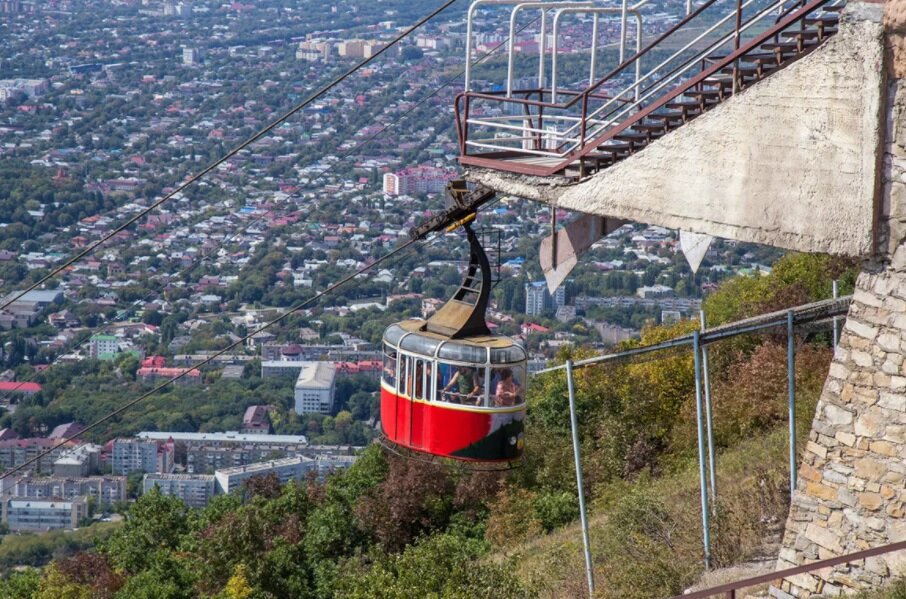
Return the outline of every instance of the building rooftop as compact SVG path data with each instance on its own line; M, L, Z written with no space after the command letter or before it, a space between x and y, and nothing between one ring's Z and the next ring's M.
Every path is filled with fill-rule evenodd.
M10 392L33 393L40 392L42 388L39 383L31 382L8 382L4 381L0 383L0 392Z
M301 456L284 458L229 468L219 469L216 472L217 475L223 475L228 476L253 472L265 472L280 467L297 465L303 463L315 463L314 459Z
M307 444L306 436L298 435L247 434L234 431L206 433L166 432L144 431L138 434L139 439L165 441L171 438L175 441L198 442L206 441L215 442L238 442L284 444Z
M215 478L213 474L193 474L177 473L173 474L163 473L150 473L143 475L145 480L149 479L165 481L199 481L212 482Z
M11 508L55 509L71 509L73 505L84 503L84 499L80 497L73 500L68 500L49 498L38 499L32 498L18 498L14 497L9 499L9 504Z
M334 363L326 362L302 362L303 366L295 385L296 388L330 388L333 384L336 377L337 368Z

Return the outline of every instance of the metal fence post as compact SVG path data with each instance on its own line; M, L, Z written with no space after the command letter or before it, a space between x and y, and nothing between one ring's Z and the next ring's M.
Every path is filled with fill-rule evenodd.
M795 395L795 359L794 336L794 315L792 311L787 312L787 355L788 377L788 396L789 430L790 437L789 442L790 486L791 498L796 489L797 477L796 438Z
M570 419L576 474L581 524L582 528L587 581L590 597L594 597L595 587L589 536L589 530L585 504L581 462L581 457L578 433L573 368L572 360L566 360L566 370L570 412Z
M713 427L710 378L709 373L708 346L702 345L701 350L703 374L704 396L704 401L706 422L707 442L711 497L712 511L716 508L716 462ZM706 320L704 311L700 310L701 331L704 333L706 325Z
M836 348L839 340L839 318L834 316L832 328L833 332L833 347ZM835 278L832 283L832 297L837 300L839 293L838 282Z
M703 532L704 554L705 569L710 569L711 556L710 551L710 534L708 492L706 479L704 427L703 422L702 389L702 373L700 355L700 333L697 329L693 334L694 370L697 429L701 502Z

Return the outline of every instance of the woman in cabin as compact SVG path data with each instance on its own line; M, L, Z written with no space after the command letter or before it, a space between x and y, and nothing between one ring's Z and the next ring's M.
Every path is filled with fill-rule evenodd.
M496 386L495 393L495 406L500 407L507 407L515 405L519 402L519 396L521 392L521 387L514 379L512 369L505 368L500 371L500 379Z

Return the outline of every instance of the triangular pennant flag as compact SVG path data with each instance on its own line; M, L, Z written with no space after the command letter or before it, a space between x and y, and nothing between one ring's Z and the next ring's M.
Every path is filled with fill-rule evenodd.
M713 239L713 236L681 230L679 233L680 246L689 264L694 275L696 273L702 262Z
M577 264L579 256L583 253L600 238L614 231L625 223L624 221L592 215L584 215L565 225L566 226L542 240L540 250L540 262L547 284L549 292L553 294ZM554 250L555 236L556 234L556 256Z

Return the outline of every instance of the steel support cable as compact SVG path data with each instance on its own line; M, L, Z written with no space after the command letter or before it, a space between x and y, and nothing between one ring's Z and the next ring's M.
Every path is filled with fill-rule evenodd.
M428 238L411 238L401 245L321 291L314 296L304 301L223 349L216 352L200 362L184 369L182 373L167 380L88 425L77 434L62 439L56 444L32 458L0 475L1 480L39 461L57 449L110 420L187 375L191 371L202 367L243 344L260 331L264 331L326 296L362 274L399 255L408 248L417 244L424 246L430 245L446 232L440 231ZM488 208L496 204L500 198L495 198L483 207Z
M129 401L118 408L93 422L76 434L62 439L56 444L32 458L0 475L0 481L37 462L61 447L110 420L172 384L187 376L190 371L201 368L246 342L259 332L266 330L311 305L362 274L395 257L419 242L431 243L441 235L437 235L427 240L410 239L371 263L360 268L326 288L312 297L291 308L279 316L266 323L260 328L239 339L223 349L217 351L203 360L185 369L179 374L160 383L148 391Z
M232 149L226 154L186 180L172 191L151 204L145 209L130 218L124 223L84 249L40 279L22 291L13 293L11 298L0 303L0 311L22 298L25 294L36 289L88 255L117 235L168 201L266 135L351 76L359 70L372 62L429 21L454 4L458 0L449 0L411 26L370 57L364 59L268 124L256 133Z
M465 67L444 81L431 93L421 99L397 118L383 126L372 135L360 141L339 156L338 160L341 161L376 139L388 130L396 126L422 105L437 95L454 81L464 75ZM241 231L237 231L221 240L216 246L209 251L196 257L189 265L177 273L173 278L179 279L198 267L212 255L222 249L242 232L246 231L253 226L264 221L266 217L265 213L246 224ZM502 41L471 63L473 67L478 65L485 61L507 43L507 38ZM9 392L15 392L25 384L35 381L32 376L18 383L20 384ZM517 35L540 19L540 17L536 17L516 31ZM324 167L312 177L312 180L319 178L329 171L329 167ZM149 294L141 301L147 301Z

